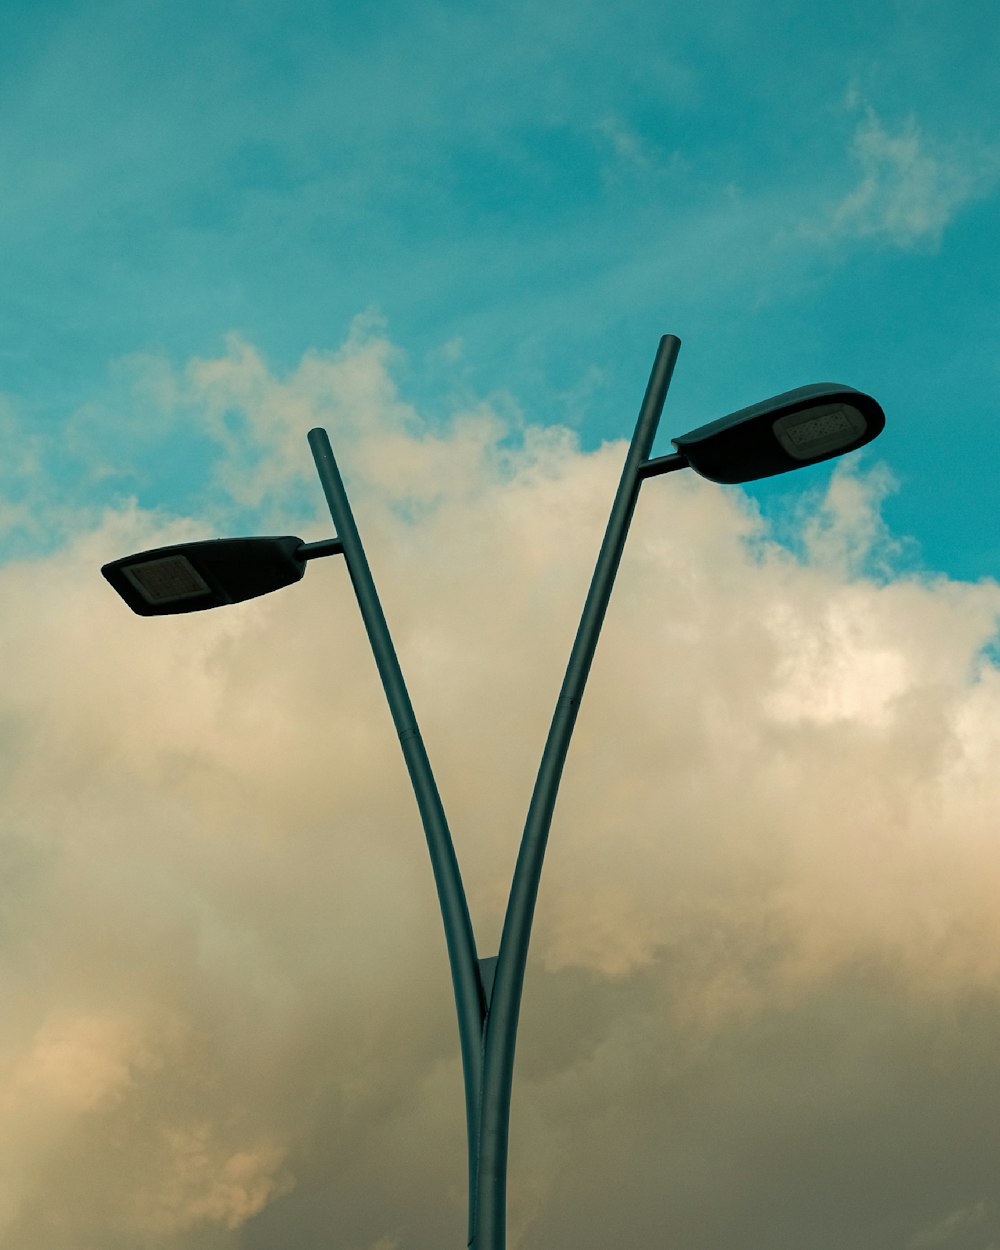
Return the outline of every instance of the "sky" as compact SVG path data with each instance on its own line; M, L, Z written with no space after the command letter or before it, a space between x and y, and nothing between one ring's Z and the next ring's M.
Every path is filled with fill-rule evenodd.
M450 977L420 823L343 561L323 560L283 593L203 615L136 618L99 576L106 560L170 542L245 534L331 535L305 432L324 425L341 465L448 813L483 957L495 953L530 786L658 337L683 340L657 442L792 387L835 380L876 396L887 429L860 454L741 488L678 473L644 485L564 777L536 914L514 1078L508 1224L510 1250L596 1250L633 1242L690 1250L996 1250L1000 1243L1000 844L1000 527L996 526L1000 155L995 5L918 0L756 5L501 3L10 3L0 19L0 645L6 661L0 703L0 1245L5 1250L407 1250L465 1244L464 1108Z

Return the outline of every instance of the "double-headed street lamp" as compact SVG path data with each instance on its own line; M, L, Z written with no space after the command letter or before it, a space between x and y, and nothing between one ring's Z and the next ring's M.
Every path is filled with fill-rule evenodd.
M503 1250L505 1243L506 1181L509 1116L517 1024L534 907L559 783L580 703L642 480L687 467L716 482L735 483L766 477L842 455L871 441L884 429L885 417L876 400L850 387L825 383L800 388L734 413L672 440L676 453L648 459L680 344L676 336L661 338L541 759L516 863L498 956L479 959L464 890L443 808L344 487L325 430L313 429L307 436L338 537L308 544L293 536L226 539L167 546L105 564L101 572L135 612L148 616L197 611L253 598L301 580L308 561L322 555L344 554L409 772L428 844L443 918L456 1001L465 1086L469 1176L469 1246L477 1250Z

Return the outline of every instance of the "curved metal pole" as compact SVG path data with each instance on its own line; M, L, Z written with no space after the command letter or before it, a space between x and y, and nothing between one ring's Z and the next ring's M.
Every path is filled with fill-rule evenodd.
M403 752L427 840L444 926L456 1001L465 1087L468 1140L470 1211L474 1190L480 1097L482 1028L485 1008L473 930L453 844L444 811L343 483L325 430L318 428L309 431L308 439L365 624Z
M505 1245L506 1179L510 1103L518 1017L532 921L547 839L566 755L641 483L640 468L648 458L680 344L675 336L662 337L621 478L542 757L514 873L484 1034L482 1105L480 1115L479 1165L471 1246L478 1250L503 1250Z

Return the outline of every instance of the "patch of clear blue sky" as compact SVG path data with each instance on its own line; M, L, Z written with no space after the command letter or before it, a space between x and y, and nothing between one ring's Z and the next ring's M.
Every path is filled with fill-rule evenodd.
M226 332L238 330L280 371L309 349L339 347L355 314L375 307L407 359L399 379L404 398L433 415L466 397L507 390L530 419L572 423L586 446L629 432L659 333L676 332L685 340L659 446L676 430L804 382L834 378L873 391L891 422L877 449L901 483L885 512L894 530L917 537L927 566L967 578L1000 573L997 503L998 276L997 6L984 0L869 0L832 6L721 0L709 14L678 2L433 3L228 0L58 3L5 4L0 42L0 391L52 470L45 491L16 457L8 460L4 494L114 502L125 478L88 474L87 460L137 465L154 454L148 432L101 446L100 410L136 404L116 362L134 352L162 352L175 362L221 352ZM186 472L146 477L144 503L193 508L209 476L198 459L213 454L193 415L169 459ZM827 470L812 470L752 490L774 516ZM459 338L462 358L448 364L439 349Z

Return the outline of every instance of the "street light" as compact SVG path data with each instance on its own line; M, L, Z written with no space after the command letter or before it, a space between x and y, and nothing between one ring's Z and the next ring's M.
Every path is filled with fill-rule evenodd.
M325 430L315 428L307 436L338 537L309 545L294 537L230 539L160 548L105 564L103 574L134 611L146 616L201 610L258 596L300 580L311 557L344 554L403 752L427 841L440 903L456 1001L465 1086L469 1176L469 1246L476 1250L504 1250L508 1129L517 1025L533 914L545 850L564 762L641 483L647 478L687 467L714 481L733 483L773 475L843 454L870 442L884 427L884 413L872 397L836 383L804 387L734 413L672 440L677 452L650 460L649 454L680 345L676 336L664 336L660 341L542 755L514 871L498 956L479 959L462 881L443 808L344 487Z
M731 414L671 441L695 471L718 483L737 483L771 476L845 454L873 440L884 427L885 419L881 407L869 396L846 386L824 383L799 388Z
M880 405L871 397L848 386L832 383L820 383L793 390L730 414L671 440L684 464L678 464L672 455L648 461L640 471L643 478L686 465L713 482L731 484L764 478L830 459L857 449L874 439L884 429L885 419Z
M119 559L103 566L102 574L137 614L147 616L192 612L248 600L295 583L303 577L308 559L342 552L342 544L337 539L308 544L293 536L209 540L162 547Z

